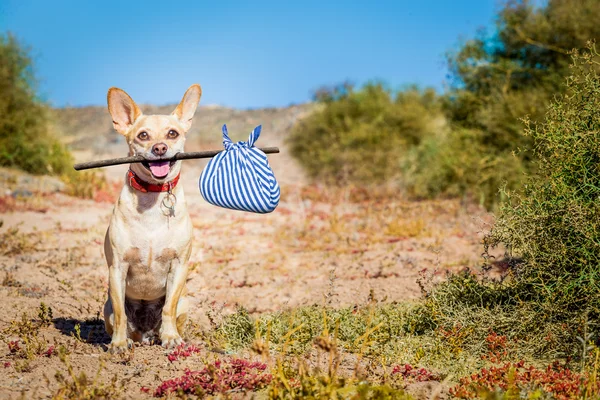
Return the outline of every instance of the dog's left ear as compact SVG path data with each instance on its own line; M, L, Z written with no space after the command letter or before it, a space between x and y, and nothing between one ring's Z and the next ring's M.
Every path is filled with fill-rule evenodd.
M194 84L188 88L183 97L181 101L172 114L176 116L187 132L191 126L193 117L196 109L201 97L202 90L199 84Z

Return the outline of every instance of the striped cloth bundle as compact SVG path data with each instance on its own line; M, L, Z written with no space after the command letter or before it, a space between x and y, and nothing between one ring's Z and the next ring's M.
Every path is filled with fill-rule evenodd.
M254 145L261 132L261 125L257 126L251 133L247 142L240 141L234 144L229 137L226 125L222 127L223 135L223 143L225 150L210 160L200 176L199 185L200 191L204 199L211 204L230 209L259 213L270 213L277 207L280 197L280 190L266 155Z

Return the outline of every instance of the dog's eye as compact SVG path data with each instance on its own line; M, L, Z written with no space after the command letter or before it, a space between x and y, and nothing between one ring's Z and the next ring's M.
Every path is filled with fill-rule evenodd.
M140 132L137 136L140 140L148 140L149 138L149 136L147 132L143 131L144 132Z
M170 130L167 135L168 138L173 139L177 138L179 136L178 132L174 130Z

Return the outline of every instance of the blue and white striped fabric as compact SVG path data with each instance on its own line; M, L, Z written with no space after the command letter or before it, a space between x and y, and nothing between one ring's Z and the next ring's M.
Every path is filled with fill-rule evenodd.
M223 128L223 143L225 150L221 152L210 161L202 172L199 182L200 192L205 200L214 205L230 209L259 213L270 213L277 207L280 197L280 190L266 155L254 145L261 132L261 126L257 126L250 135L248 142L241 141L236 143L232 142L228 135L226 124Z

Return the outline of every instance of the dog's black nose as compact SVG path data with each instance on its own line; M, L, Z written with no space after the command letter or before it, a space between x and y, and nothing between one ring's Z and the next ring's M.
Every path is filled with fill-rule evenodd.
M157 156L162 156L167 152L168 146L164 143L156 143L158 144L154 144L152 148L152 153Z

